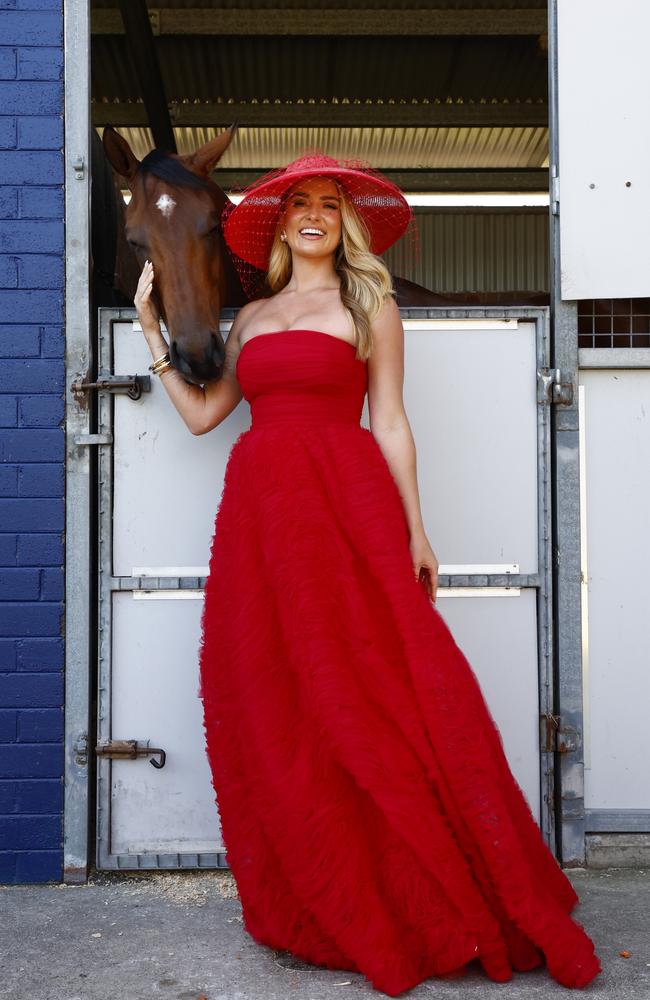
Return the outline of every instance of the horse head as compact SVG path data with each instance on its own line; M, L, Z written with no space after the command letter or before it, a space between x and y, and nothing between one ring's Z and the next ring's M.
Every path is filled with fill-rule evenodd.
M234 125L189 155L169 154L154 148L142 161L137 159L126 140L109 126L103 132L103 145L109 162L126 181L131 194L125 217L126 236L141 269L147 259L153 261L155 276L153 298L169 334L171 361L189 383L201 384L221 376L224 358L224 344L218 329L222 306L240 304L245 301L221 231L221 212L229 199L209 175L229 145L236 129Z

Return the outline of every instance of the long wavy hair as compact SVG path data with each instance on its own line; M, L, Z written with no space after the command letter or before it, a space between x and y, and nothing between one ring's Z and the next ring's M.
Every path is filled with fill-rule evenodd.
M392 278L384 262L370 250L370 236L366 225L341 186L335 182L340 197L341 217L341 239L335 253L334 267L341 280L340 291L342 303L351 317L356 335L356 356L364 361L372 352L371 323L379 312L387 297L393 294ZM288 284L292 274L292 255L287 243L280 239L281 225L278 225L270 253L267 281L274 295ZM285 197L289 198L290 190Z

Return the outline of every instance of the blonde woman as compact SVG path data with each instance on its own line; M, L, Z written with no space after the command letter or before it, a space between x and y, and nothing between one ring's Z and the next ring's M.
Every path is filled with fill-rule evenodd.
M254 183L224 220L224 235L239 264L267 271L271 295L242 307L228 335L223 379L202 389L182 386L180 374L168 369L160 377L187 424L199 434L215 428L244 396L250 404L252 423L231 448L213 536L201 626L200 671L206 742L228 863L237 882L246 930L259 944L288 951L312 964L364 974L376 990L395 997L429 977L462 975L474 960L490 979L501 982L542 965L565 987L585 987L601 969L591 940L570 914L579 899L545 842L504 755L502 740L473 671L435 605L438 562L425 532L418 495L415 446L403 402L404 332L381 253L406 231L411 215L401 191L376 172L321 156L305 156ZM152 278L151 267L142 274L138 303L145 324ZM367 394L371 430L359 424Z

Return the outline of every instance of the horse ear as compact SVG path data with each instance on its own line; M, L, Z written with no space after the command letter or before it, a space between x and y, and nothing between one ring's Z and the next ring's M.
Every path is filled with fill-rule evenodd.
M111 125L104 128L102 140L104 149L109 161L117 173L129 180L133 178L139 166L140 162L135 156L128 143Z
M230 127L195 151L189 158L191 165L197 170L205 175L209 175L216 165L234 137L238 125L236 121Z

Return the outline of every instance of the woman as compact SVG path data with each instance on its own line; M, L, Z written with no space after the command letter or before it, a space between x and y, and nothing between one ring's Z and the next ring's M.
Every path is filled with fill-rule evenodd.
M592 941L569 915L579 898L549 850L505 758L501 738L471 667L435 606L438 562L424 530L418 497L415 448L402 397L404 336L388 273L378 255L404 233L411 213L401 191L372 171L343 166L329 157L303 157L251 186L224 222L224 237L241 262L267 271L272 295L242 307L228 335L223 378L202 388L188 385L163 357L159 362L163 384L191 431L203 434L218 425L245 395L253 422L231 447L215 526L201 627L200 670L206 741L228 862L238 885L245 927L256 941L330 968L363 972L377 990L394 997L429 977L459 974L474 958L496 982L542 965L564 986L583 987L601 971ZM166 349L150 302L154 268L147 264L135 301L154 359ZM367 391L371 430L358 423Z

